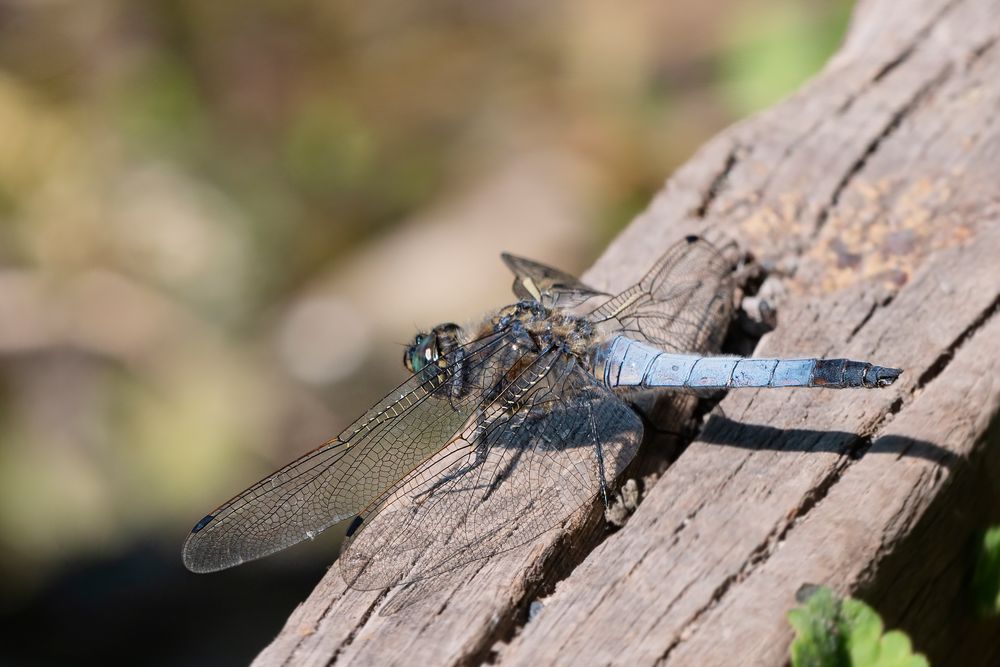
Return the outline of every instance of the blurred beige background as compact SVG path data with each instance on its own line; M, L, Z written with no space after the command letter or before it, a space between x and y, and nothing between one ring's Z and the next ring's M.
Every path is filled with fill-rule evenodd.
M463 321L512 299L499 252L508 249L576 272L586 266L683 160L718 129L782 97L819 68L838 43L850 9L844 0L677 0L670 2L402 2L229 1L9 0L0 4L0 553L5 612L38 620L100 566L114 589L121 563L152 562L146 579L170 581L193 596L204 595L204 579L178 572L180 543L194 521L245 485L328 438L403 378L402 347L420 329L445 320ZM335 557L327 543L258 570L327 566ZM239 662L267 640L264 635L225 653ZM272 632L291 608L292 600L267 606Z

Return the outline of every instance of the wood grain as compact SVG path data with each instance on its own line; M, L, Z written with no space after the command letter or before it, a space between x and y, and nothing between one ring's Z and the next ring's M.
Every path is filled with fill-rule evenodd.
M607 537L599 506L587 507L526 548L500 555L437 584L427 603L403 604L427 591L360 592L347 589L334 567L254 664L422 664L784 664L791 635L785 615L802 583L825 584L869 599L892 624L911 631L917 648L941 662L961 655L963 664L994 664L1000 657L994 626L971 622L965 589L971 533L999 513L992 473L1000 471L1000 441L994 421L1000 407L1000 145L1000 3L995 0L869 0L858 5L845 44L820 75L787 101L720 134L683 167L584 278L603 288L622 287L633 281L671 242L690 232L734 239L772 269L763 289L779 308L779 327L760 342L756 355L848 356L906 369L900 383L879 392L751 391L729 393L697 437L651 489L624 528Z

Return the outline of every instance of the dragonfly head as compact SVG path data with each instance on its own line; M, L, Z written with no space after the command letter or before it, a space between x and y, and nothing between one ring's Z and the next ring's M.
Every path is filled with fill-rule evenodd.
M436 343L436 339L433 333L418 334L412 344L408 346L404 353L404 365L411 373L417 373L427 365L436 361L438 356L438 352Z
M437 326L430 333L417 333L413 343L408 346L404 353L404 366L412 373L418 373L427 366L438 362L441 357L446 355L458 345L458 336L460 329L456 324L446 323Z

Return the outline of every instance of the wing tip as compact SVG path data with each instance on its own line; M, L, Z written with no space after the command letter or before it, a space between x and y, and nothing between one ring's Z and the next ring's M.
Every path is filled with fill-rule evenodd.
M231 568L244 563L248 559L238 556L234 557L232 553L226 553L220 556L219 550L213 547L213 541L207 541L195 533L190 533L182 548L181 559L186 569L195 574L204 574L217 572Z
M526 267L537 263L533 261L505 251L500 254L501 259L507 268L516 275L524 271Z
M208 514L198 521L187 537L182 549L182 561L186 569L194 573L202 574L226 569L229 565L221 564L210 559L203 558L199 554L203 553L207 538L200 534L203 529L216 518L217 514Z
M221 571L242 564L242 560L232 563L218 564L220 563L209 563L201 562L194 558L186 550L182 554L182 561L186 569L191 572L197 574L207 574Z
M218 568L205 567L205 566L191 559L186 551L182 555L182 561L186 569L191 572L197 574L206 574L217 570Z

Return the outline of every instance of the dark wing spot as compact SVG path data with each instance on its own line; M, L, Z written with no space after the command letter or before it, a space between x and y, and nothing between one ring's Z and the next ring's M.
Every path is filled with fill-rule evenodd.
M192 533L197 533L201 531L206 525L212 521L216 516L209 514L204 517L196 524L192 530Z
M346 534L347 537L351 537L357 530L361 525L364 519L360 516L356 516L348 528Z
M693 235L688 235L685 237L685 241L690 244L690 243L694 243L699 240L700 236L696 235L691 234Z

